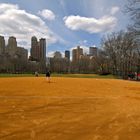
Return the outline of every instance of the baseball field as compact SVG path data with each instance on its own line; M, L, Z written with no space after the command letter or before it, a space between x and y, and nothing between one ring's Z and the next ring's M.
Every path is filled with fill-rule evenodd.
M114 79L108 79L86 78L54 77L51 79L51 83L48 83L44 77L14 77L10 78L0 78L0 140L140 140L140 82L129 81Z

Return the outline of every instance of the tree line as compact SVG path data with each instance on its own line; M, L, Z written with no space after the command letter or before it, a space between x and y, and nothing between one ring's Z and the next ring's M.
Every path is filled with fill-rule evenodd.
M125 6L124 11L129 14L131 19L133 22L133 24L132 25L128 25L127 31L121 31L114 33L112 33L108 35L102 39L102 48L104 56L102 54L104 61L106 60L107 69L113 74L118 75L123 77L121 78L127 78L128 74L139 73L140 73L140 0L128 0L128 4Z
M79 60L74 62L70 62L70 63L63 62L64 66L57 60L56 66L54 62L52 68L54 72L58 72L57 69L59 69L59 72L82 73L88 73L109 74L117 75L123 78L127 78L129 74L140 73L140 0L128 0L128 2L124 9L125 13L125 14L129 14L131 19L133 22L133 24L128 26L127 30L116 32L111 33L107 35L102 38L101 45L100 49L98 49L98 55L89 59L87 56L83 57ZM61 65L60 67L59 62Z

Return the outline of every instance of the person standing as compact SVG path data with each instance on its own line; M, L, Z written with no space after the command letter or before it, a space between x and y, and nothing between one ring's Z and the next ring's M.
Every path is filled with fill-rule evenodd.
M37 71L35 71L35 77L38 77L39 75Z

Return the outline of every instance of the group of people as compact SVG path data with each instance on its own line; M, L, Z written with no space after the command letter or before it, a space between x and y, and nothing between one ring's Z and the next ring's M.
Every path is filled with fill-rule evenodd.
M50 83L50 79L51 73L49 70L46 70L46 76L48 83ZM39 74L36 70L35 75L37 78L39 75Z
M134 73L130 72L128 75L128 79L131 80L140 80L140 74L136 72Z

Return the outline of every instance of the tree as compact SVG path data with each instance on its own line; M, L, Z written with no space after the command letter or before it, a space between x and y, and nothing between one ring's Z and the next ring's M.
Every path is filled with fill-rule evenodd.
M112 71L112 74L119 75L123 77L123 78L127 78L128 73L131 72L135 72L136 70L136 65L133 63L137 61L138 57L134 57L137 55L137 46L133 40L132 35L130 32L125 32L121 31L117 33L113 33L109 35L108 35L102 40L102 44L104 51L105 51L108 58L110 62L109 66L111 71Z
M131 26L131 30L133 30L133 31L138 38L139 40L140 38L140 0L128 0L128 4L126 6L126 12L129 13L130 16L133 21L133 26Z
M97 72L100 74L106 74L110 73L109 70L109 60L107 55L105 51L100 49L98 52L98 53L97 57L92 58L95 60L96 68L99 70Z
M139 74L140 70L140 0L128 0L128 2L126 6L126 12L129 13L130 16L133 22L133 25L129 25L128 29L131 34L133 35L133 39L135 43L137 46L137 55L138 57L137 62L136 66L137 64L137 71Z

